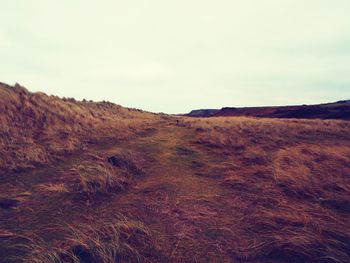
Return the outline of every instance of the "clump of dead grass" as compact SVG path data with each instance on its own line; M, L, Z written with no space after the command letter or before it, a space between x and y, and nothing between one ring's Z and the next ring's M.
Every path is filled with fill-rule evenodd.
M70 191L64 183L59 183L55 184L51 183L46 183L48 184L41 184L37 185L37 189L42 192L45 193L65 193Z
M78 183L76 186L78 191L86 195L87 197L92 198L99 194L108 194L123 190L124 190L130 179L107 163L99 162L92 163L84 162L72 170L78 177Z
M149 231L145 225L139 221L133 221L121 216L112 222L81 223L78 225L70 225L65 229L61 230L65 233L64 238L60 243L53 244L44 241L37 237L30 238L26 237L27 245L20 245L19 247L26 252L24 262L37 263L75 263L98 262L104 263L127 262L142 262L144 250L152 251L152 243ZM19 261L24 258L18 257Z
M120 169L131 176L140 176L144 174L144 167L146 162L142 155L142 154L139 153L134 151L124 151L122 152L116 153L111 156L110 155L107 159L108 163L115 167Z

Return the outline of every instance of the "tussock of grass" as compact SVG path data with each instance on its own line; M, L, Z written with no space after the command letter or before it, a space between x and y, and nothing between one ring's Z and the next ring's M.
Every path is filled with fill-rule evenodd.
M63 231L66 232L64 242L55 245L45 242L38 237L32 238L26 237L27 245L23 245L17 246L27 254L23 262L38 263L75 263L98 262L105 263L128 262L141 262L143 257L142 254L146 248L151 249L150 233L146 227L140 221L131 221L123 217L119 217L119 219L109 223L103 222L97 222L89 224L84 223L77 226L70 225Z
M92 198L97 194L108 194L116 192L125 189L126 185L128 184L129 178L122 174L117 170L107 163L97 162L93 164L86 162L73 169L78 176L78 183L77 187L78 191L86 195L90 198Z
M70 171L78 178L75 181L74 188L90 198L92 198L99 194L109 194L124 190L134 177L135 176L143 175L144 172L143 167L145 162L140 153L129 151L117 153L110 157L104 158L97 156L88 156L92 161L85 161Z
M60 183L54 184L49 183L47 184L39 184L37 187L39 191L49 193L65 193L69 191L67 187L64 183Z
M113 166L118 168L122 170L131 176L134 175L143 175L144 173L144 169L145 161L142 155L136 152L132 151L124 151L126 152L121 152L107 158L108 163L109 163Z

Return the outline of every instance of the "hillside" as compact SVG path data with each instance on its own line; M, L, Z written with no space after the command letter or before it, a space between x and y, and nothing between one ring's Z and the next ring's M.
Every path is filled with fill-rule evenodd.
M235 117L194 118L186 116L159 115L123 107L107 102L82 102L50 96L40 93L31 93L19 85L12 87L2 83L0 90L1 145L0 150L0 259L0 263L29 262L78 262L82 263L95 262L236 262L259 263L298 263L303 262L350 263L350 122L341 120L323 120Z
M265 107L245 107L241 108L227 107L220 109L208 109L194 110L190 112L187 116L194 117L206 117L233 116L245 116L265 118L287 118L310 119L337 119L350 120L350 104L348 100L344 100L333 103L314 105L287 106Z
M1 156L0 167L0 172L25 169L40 164L44 164L79 149L83 149L86 145L103 140L119 140L127 138L144 129L153 121L157 119L156 115L133 109L129 109L107 102L94 103L85 101L81 102L70 99L62 99L42 93L31 93L17 83L14 87L0 83L0 152Z

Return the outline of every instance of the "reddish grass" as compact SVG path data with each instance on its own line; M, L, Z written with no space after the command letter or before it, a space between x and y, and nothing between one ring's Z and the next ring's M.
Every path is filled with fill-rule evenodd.
M14 260L35 263L54 262L71 263L94 262L103 262L107 263L122 262L143 262L145 250L150 251L155 250L153 249L149 231L145 225L138 221L133 221L121 216L116 215L116 219L112 222L94 222L68 226L57 230L64 234L64 240L57 244L48 243L38 237L34 237L22 236L26 243L17 247L26 257L13 257Z
M279 120L244 118L213 118L211 119L187 119L186 122L193 127L196 136L193 141L210 153L222 157L222 165L225 175L221 183L232 192L235 202L232 206L242 217L236 219L237 234L236 245L232 250L233 257L237 260L259 262L350 262L350 184L350 122L340 121Z
M87 143L100 142L108 139L123 140L145 129L153 122L159 118L155 115L137 110L129 109L107 102L94 103L85 101L81 102L73 99L61 99L55 96L48 96L43 93L31 93L23 87L17 84L13 87L0 83L0 156L0 171L22 170L46 163L56 158L83 148Z

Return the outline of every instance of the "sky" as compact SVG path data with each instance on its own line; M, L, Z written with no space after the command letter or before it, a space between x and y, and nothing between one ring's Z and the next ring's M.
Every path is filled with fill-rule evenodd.
M308 104L350 99L350 0L126 0L82 0L0 0L0 81L10 84L19 83L32 91L39 91L63 97L85 98L97 101L106 100L129 107L139 108L155 112L184 113L193 109L221 107Z

